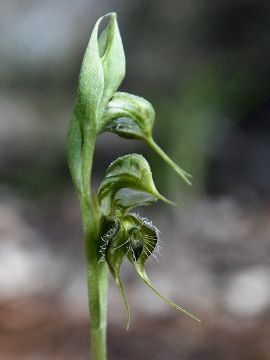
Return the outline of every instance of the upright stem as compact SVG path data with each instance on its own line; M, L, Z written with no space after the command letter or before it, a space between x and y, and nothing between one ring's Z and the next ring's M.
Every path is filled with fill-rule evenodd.
M108 278L107 269L105 263L98 263L100 230L100 215L93 198L90 184L91 180L92 164L96 135L94 129L88 130L85 135L85 139L87 139L83 145L82 158L83 156L82 175L82 193L79 195L81 208L85 246L86 251L87 269L88 296L91 324L90 324L92 360L106 360L106 338L107 316L107 284Z

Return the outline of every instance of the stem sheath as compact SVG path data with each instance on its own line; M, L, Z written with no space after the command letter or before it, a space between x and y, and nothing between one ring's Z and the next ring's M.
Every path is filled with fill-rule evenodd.
M107 315L107 287L108 277L107 268L105 263L98 263L100 235L100 215L97 207L94 201L91 189L91 178L93 155L95 144L96 134L95 129L85 129L85 141L83 145L82 154L83 159L82 164L82 192L80 196L80 201L83 225L83 230L85 245L87 265L88 298L91 324L90 322L91 348L92 360L107 360L106 341Z

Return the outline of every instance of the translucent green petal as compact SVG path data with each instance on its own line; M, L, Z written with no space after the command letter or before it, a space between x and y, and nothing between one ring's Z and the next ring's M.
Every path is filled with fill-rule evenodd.
M159 199L171 205L175 205L174 203L167 199L157 191L152 176L150 166L143 156L136 154L129 154L115 160L107 169L106 175L99 188L98 193L99 204L104 215L107 216L124 215L130 210L138 206L151 204Z

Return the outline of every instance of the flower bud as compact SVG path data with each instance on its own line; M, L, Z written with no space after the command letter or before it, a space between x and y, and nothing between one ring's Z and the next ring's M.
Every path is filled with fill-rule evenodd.
M121 38L118 27L115 13L110 13L101 18L97 21L90 38L83 60L79 80L77 98L77 105L81 108L81 113L86 117L83 121L87 122L91 121L96 123L97 127L104 110L114 93L120 85L125 75L125 57ZM109 16L109 23L98 38L98 32L101 21Z
M146 140L152 136L152 131L155 119L155 112L153 106L144 98L123 92L116 92L113 96L103 114L100 132L110 131L115 133L122 137L127 138Z
M100 18L96 23L91 35L83 60L80 73L76 101L69 127L67 146L68 158L68 162L73 182L79 194L82 189L82 161L83 145L90 149L94 146L101 117L109 101L122 82L125 74L125 57L115 13L112 13ZM109 23L98 38L98 32L101 21L109 16Z
M126 138L139 139L145 141L167 164L173 168L184 181L190 185L191 183L189 179L192 176L182 169L168 157L168 156L157 144L154 140L152 135L152 131L155 119L155 112L151 103L144 99L144 98L123 92L116 92L108 104L103 114L100 124L99 133L108 131L113 132L122 137Z

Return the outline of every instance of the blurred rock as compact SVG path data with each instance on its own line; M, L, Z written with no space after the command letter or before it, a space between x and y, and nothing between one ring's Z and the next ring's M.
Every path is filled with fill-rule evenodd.
M1 204L0 209L0 302L7 301L18 297L33 296L38 293L46 294L47 293L55 292L59 285L61 270L61 266L55 256L49 250L46 246L46 241L44 235L37 230L28 225L26 221L16 209L18 204L10 204L6 202Z
M224 302L225 308L233 314L242 317L254 317L259 315L270 307L270 267L258 266L254 268L249 268L241 272L234 275L227 283L224 294Z
M89 33L97 18L113 9L108 9L106 1L100 0L79 0L75 2L71 0L60 0L56 2L49 0L45 2L39 1L28 0L19 6L16 1L1 2L0 25L1 52L0 57L1 64L0 73L1 83L6 83L16 85L25 82L25 87L28 87L29 83L38 85L40 82L44 86L61 82L68 82L72 76L72 70L77 68L83 55L84 48L89 38ZM119 10L127 8L125 4L119 5Z

